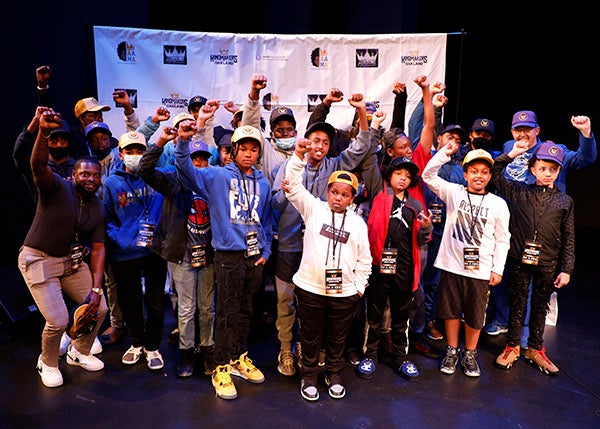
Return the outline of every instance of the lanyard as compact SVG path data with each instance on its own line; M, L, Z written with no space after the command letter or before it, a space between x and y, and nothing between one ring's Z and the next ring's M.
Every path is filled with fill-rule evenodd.
M240 194L241 202L247 201L248 203L246 224L250 224L251 219L251 215L254 205L254 200L256 196L256 175L253 176L253 189L252 198L250 199L250 195L247 188L246 176L239 168L236 163L241 175L242 179L242 185L240 188ZM242 203L242 207L246 206Z
M337 231L335 227L335 213L332 209L332 222L331 220L332 234L333 238L330 238L328 242L327 254L326 261L326 266L328 263L329 254L331 242L333 241L332 264L335 265L335 252L337 244L340 243L341 238L343 234L346 215L346 211L344 211L343 218L340 228L339 233ZM341 255L341 243L338 254L338 260L337 267L339 270Z
M470 199L470 194L471 193L467 192L467 196L469 201L469 204L471 215L470 238L469 236L470 242L471 244L475 244L473 242L473 236L475 225L476 224L478 215L479 215L483 200L486 194L483 194L478 208L474 217L473 212L473 206Z
M148 192L147 185L145 184L142 192L143 196L143 199L138 196L138 195L133 188L130 182L129 183L129 179L126 175L125 180L125 181L127 185L131 191L136 200L137 200L143 205L144 211L145 220L147 221L149 217L148 206L147 197L148 199Z

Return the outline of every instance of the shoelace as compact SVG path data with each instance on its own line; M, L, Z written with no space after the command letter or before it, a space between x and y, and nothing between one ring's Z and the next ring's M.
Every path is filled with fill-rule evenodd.
M535 352L548 364L552 364L552 363L549 359L545 354L545 352L546 348L544 347L543 346L542 350Z
M506 346L504 350L504 354L502 358L507 359L511 352L513 352L517 354L517 356L520 352L520 350L516 347Z

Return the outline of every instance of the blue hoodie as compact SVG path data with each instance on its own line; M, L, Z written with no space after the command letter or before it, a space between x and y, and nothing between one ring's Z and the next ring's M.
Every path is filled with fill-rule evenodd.
M219 167L198 169L194 167L189 155L189 140L179 140L175 148L175 162L182 183L189 189L197 193L207 200L211 215L211 221L213 237L212 242L213 248L218 251L246 251L246 234L255 230L258 234L258 245L262 255L266 260L271 255L272 231L271 187L268 180L261 171L253 167L250 175L243 175L235 162Z
M162 208L163 196L147 185L141 177L126 172L122 163L104 182L104 202L106 217L107 251L112 259L119 261L125 261L140 258L150 254L150 247L138 247L136 243L141 221L158 226Z

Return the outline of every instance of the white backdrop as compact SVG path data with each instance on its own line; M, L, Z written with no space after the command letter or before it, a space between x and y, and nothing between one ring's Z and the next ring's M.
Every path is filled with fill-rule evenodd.
M391 120L393 103L392 85L398 80L407 84L408 100L406 122L420 98L420 88L412 82L417 75L425 74L433 81L444 81L446 64L446 34L313 35L287 35L184 32L95 26L94 31L95 53L99 103L111 106L111 111L104 113L104 119L117 138L125 131L122 108L115 108L111 93L116 89L127 89L142 121L160 105L169 108L172 116L187 109L188 100L195 95L243 104L248 93L253 73L265 74L269 83L261 93L264 117L269 131L268 120L271 108L279 104L291 107L295 113L299 134L303 135L312 106L319 103L332 86L344 91L345 99L332 107L328 122L339 128L348 128L355 112L346 100L351 93L360 92L389 114L383 125L387 128ZM228 128L231 114L221 107L217 112L215 122ZM270 98L270 106L265 97Z

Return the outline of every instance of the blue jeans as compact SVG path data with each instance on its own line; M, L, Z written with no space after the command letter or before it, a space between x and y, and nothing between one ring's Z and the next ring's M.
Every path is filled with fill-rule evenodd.
M198 312L199 346L214 346L214 325L215 317L214 300L215 284L213 263L203 267L193 268L190 262L183 262L179 264L169 263L171 273L178 299L178 309L179 349L189 349L195 347L196 310Z

